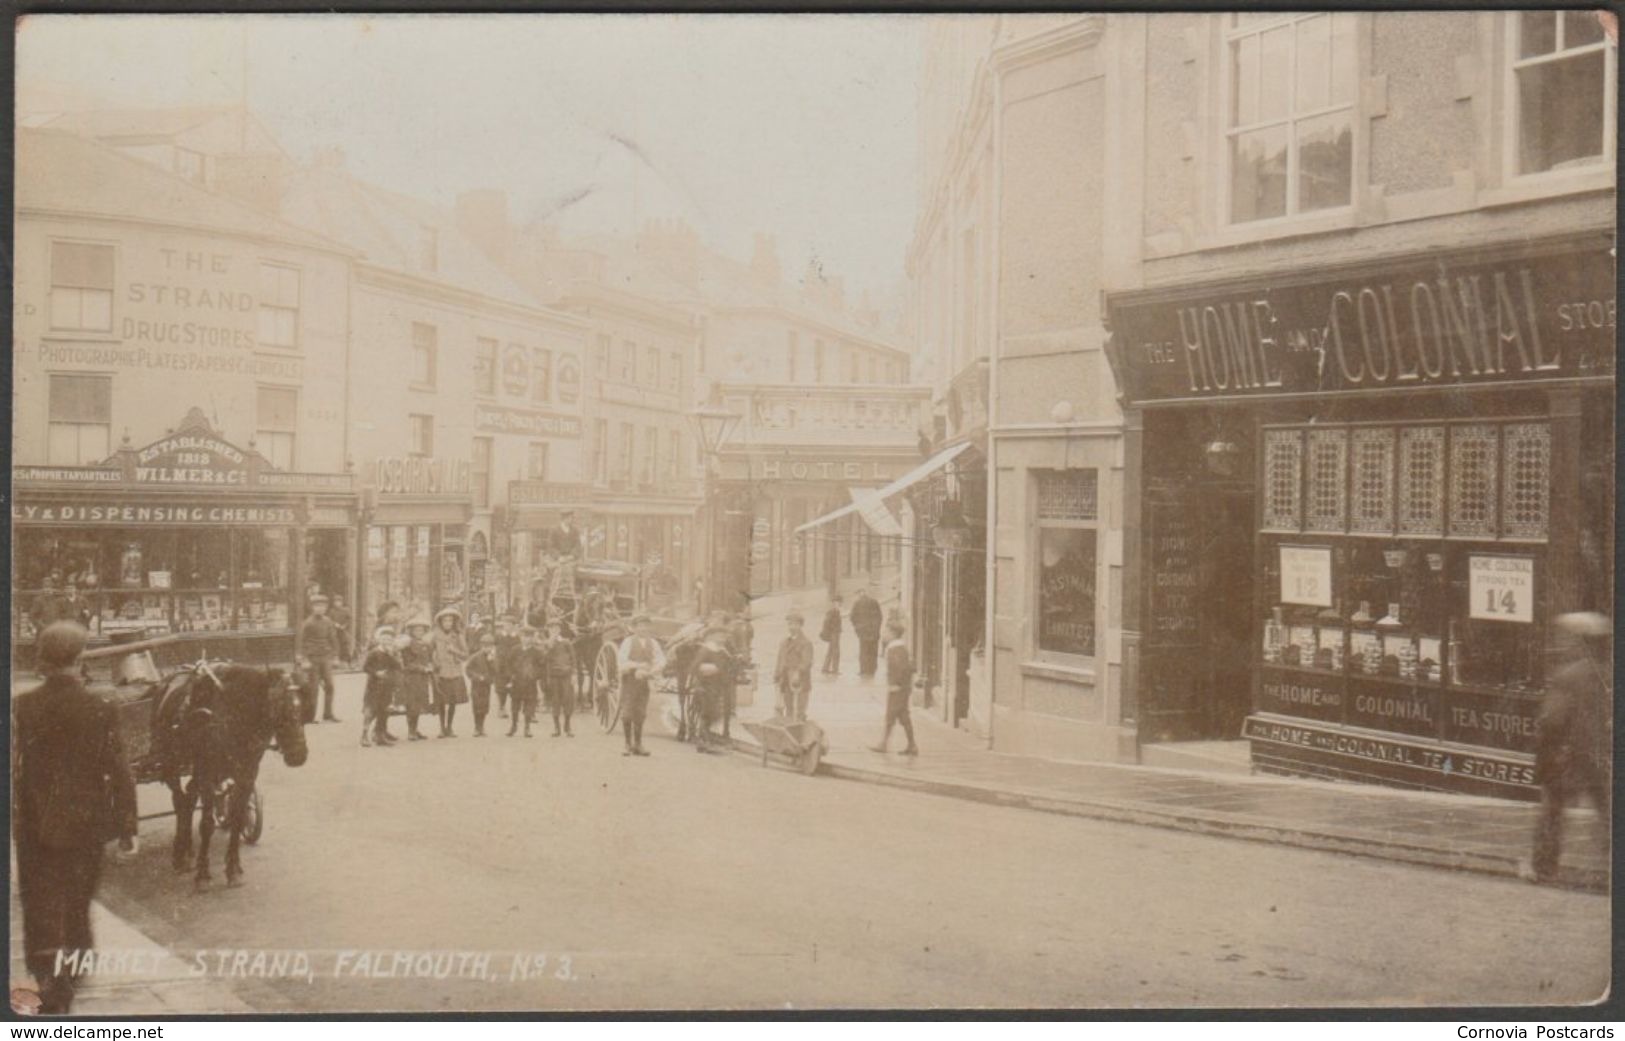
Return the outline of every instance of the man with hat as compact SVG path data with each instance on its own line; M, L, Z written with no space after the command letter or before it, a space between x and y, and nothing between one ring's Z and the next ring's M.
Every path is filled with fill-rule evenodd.
M320 685L323 702L322 722L339 722L333 711L334 687L333 662L341 652L342 635L339 628L327 614L329 601L325 594L317 593L310 597L311 613L301 627L298 644L300 654L309 664L310 679L307 691L313 702L306 706L306 720L314 717L316 686Z
M618 649L618 669L622 679L621 715L625 745L623 756L649 756L642 744L642 733L649 701L652 680L666 668L666 656L659 642L651 635L650 620L647 614L639 614L632 620L633 634L624 639Z
M1555 621L1556 657L1561 663L1550 676L1538 716L1536 747L1536 780L1542 787L1541 811L1536 827L1533 869L1536 880L1550 880L1558 871L1564 810L1575 795L1589 796L1603 830L1603 850L1609 849L1613 681L1612 670L1612 624L1605 616L1592 612L1577 612L1560 615Z
M74 968L93 947L89 910L100 876L104 842L117 836L121 850L132 854L138 846L135 790L121 741L115 707L87 691L80 677L79 662L88 635L83 627L69 620L48 625L37 641L38 659L46 681L14 701L13 815L26 964L40 986L41 1012L63 1014L70 1012L77 972Z
M574 510L565 509L561 515L559 526L551 532L550 543L553 554L562 561L572 561L581 557L582 551L582 541L579 531L574 524Z

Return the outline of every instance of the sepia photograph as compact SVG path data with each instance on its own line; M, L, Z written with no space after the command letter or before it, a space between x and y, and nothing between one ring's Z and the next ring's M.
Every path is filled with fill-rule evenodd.
M1611 998L1618 23L1613 9L1109 10L1036 13L36 13L16 18L11 216L10 1011L18 1017L788 1015L846 1014L1543 1008L1557 1021L1594 1018Z

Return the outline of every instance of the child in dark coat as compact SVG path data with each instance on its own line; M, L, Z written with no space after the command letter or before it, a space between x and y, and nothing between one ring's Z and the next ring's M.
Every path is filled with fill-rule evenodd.
M536 711L538 682L545 673L545 660L542 649L537 642L537 631L527 625L521 632L521 646L515 656L513 670L510 676L510 698L511 720L508 736L514 736L523 717L525 737L530 737Z
M556 620L549 623L547 640L542 649L544 668L542 675L548 705L554 724L553 737L560 736L561 715L564 735L573 737L571 722L576 700L574 685L576 660L572 641L566 638L561 623Z
M464 669L470 684L476 737L485 736L484 723L489 711L492 689L498 678L497 637L487 630L481 635L478 651L470 657Z
M395 743L396 739L389 733L388 724L391 706L400 687L402 675L402 664L397 652L395 631L389 626L379 626L363 665L367 677L363 703L363 718L361 744L365 747L374 743L383 748Z

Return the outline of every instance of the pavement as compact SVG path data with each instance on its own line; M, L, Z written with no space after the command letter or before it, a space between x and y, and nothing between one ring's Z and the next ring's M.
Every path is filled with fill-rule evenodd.
M824 729L829 746L818 772L832 777L1005 806L1368 856L1401 862L1523 878L1532 877L1529 859L1538 809L1536 805L1448 793L1413 792L1379 786L1221 771L1200 771L1128 764L1060 761L990 752L981 738L917 711L912 714L922 754L912 758L895 754L904 745L901 733L893 733L891 755L870 751L881 737L885 698L884 679L860 680L855 674L855 641L849 629L843 634L843 676L832 678L815 674L808 715ZM761 598L754 603L755 653L762 679L754 704L739 709L741 720L761 720L775 713L771 663L784 631L783 618L793 606L806 615L809 635L815 634L827 601L821 591L808 591ZM1590 806L1567 810L1561 865L1554 884L1593 891L1608 889L1610 858L1603 822ZM742 726L731 735L740 751L759 756L761 750ZM821 661L823 645L815 640L815 661Z

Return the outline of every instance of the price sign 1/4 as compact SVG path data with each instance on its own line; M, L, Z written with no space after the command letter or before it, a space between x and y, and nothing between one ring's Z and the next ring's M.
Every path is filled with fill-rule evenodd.
M1325 607L1332 607L1332 580L1331 551L1329 547L1310 547L1281 545L1279 549L1280 571L1280 602L1285 603Z
M1533 623L1534 577L1534 557L1471 555L1469 559L1469 618L1480 620L1525 623Z

